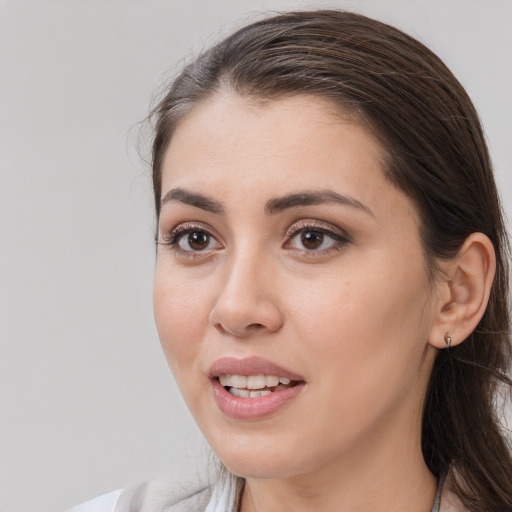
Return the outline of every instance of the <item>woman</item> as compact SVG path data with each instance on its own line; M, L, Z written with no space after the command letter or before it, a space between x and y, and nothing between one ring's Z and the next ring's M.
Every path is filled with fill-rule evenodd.
M448 511L512 511L512 461L494 406L497 392L511 389L506 373L510 359L507 241L488 153L476 112L463 88L439 59L418 42L394 28L356 14L336 11L314 11L284 14L249 25L206 52L182 71L153 113L156 131L153 148L153 179L158 226L154 300L156 324L170 366L199 427L226 468L217 483L184 488L168 483L138 487L103 499L117 504L115 510L238 510L242 512L283 510Z

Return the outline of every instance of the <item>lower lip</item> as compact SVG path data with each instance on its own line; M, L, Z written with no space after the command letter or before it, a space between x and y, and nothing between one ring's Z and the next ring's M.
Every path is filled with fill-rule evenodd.
M304 387L305 383L299 383L292 387L276 391L266 396L254 398L242 398L231 395L220 383L217 378L212 380L214 398L219 408L226 416L239 420L256 420L266 417L275 413L290 402L301 392Z

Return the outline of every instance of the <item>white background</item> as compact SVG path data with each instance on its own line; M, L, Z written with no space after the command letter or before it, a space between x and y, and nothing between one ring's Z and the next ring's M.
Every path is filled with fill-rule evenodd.
M152 198L148 170L136 153L137 123L146 116L152 96L172 66L264 10L330 6L354 9L399 26L426 43L446 61L470 93L482 117L509 217L512 210L512 147L510 122L512 118L512 2L508 0L418 0L332 1L328 2L211 0L181 2L148 0L0 0L0 400L0 511L38 511L62 510L94 495L165 472L195 471L203 454L202 441L174 385L160 349L152 319L151 286L154 259Z

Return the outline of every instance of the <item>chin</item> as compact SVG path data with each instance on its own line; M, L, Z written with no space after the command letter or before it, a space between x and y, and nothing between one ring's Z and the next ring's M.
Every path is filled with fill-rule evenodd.
M228 468L230 472L237 476L248 479L279 479L295 476L295 471L293 471L289 464L284 465L281 461L270 460L262 461L260 457L255 460L249 458L241 459L240 457L233 460L221 459L224 465Z
M281 450L275 449L280 443L276 440L267 440L271 442L268 446L254 439L252 442L249 440L244 447L234 442L227 449L225 443L221 446L212 446L215 452L223 464L228 468L230 472L240 477L246 478L263 479L274 479L291 477L301 473L307 472L308 461L298 459L297 454L298 450L283 449Z

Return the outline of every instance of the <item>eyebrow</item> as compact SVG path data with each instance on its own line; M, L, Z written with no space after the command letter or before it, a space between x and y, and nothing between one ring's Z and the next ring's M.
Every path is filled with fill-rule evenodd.
M267 214L274 214L290 208L313 205L335 203L351 207L356 208L374 217L373 212L365 205L356 199L346 195L342 195L330 190L322 190L320 191L306 191L292 194L278 198L272 199L267 202L265 208Z
M291 208L301 207L305 206L335 203L355 208L360 210L374 217L373 212L365 205L353 197L339 194L333 191L327 190L321 190L319 191L305 191L271 199L266 204L264 210L267 215L275 214ZM199 193L192 192L182 188L175 188L166 193L161 201L160 206L173 201L181 202L216 214L224 214L225 210L220 202L212 198Z
M165 196L161 199L160 206L161 207L167 203L172 201L176 201L199 208L206 211L216 214L224 214L224 209L221 203L213 199L198 193L191 192L181 188L175 188L166 193Z

